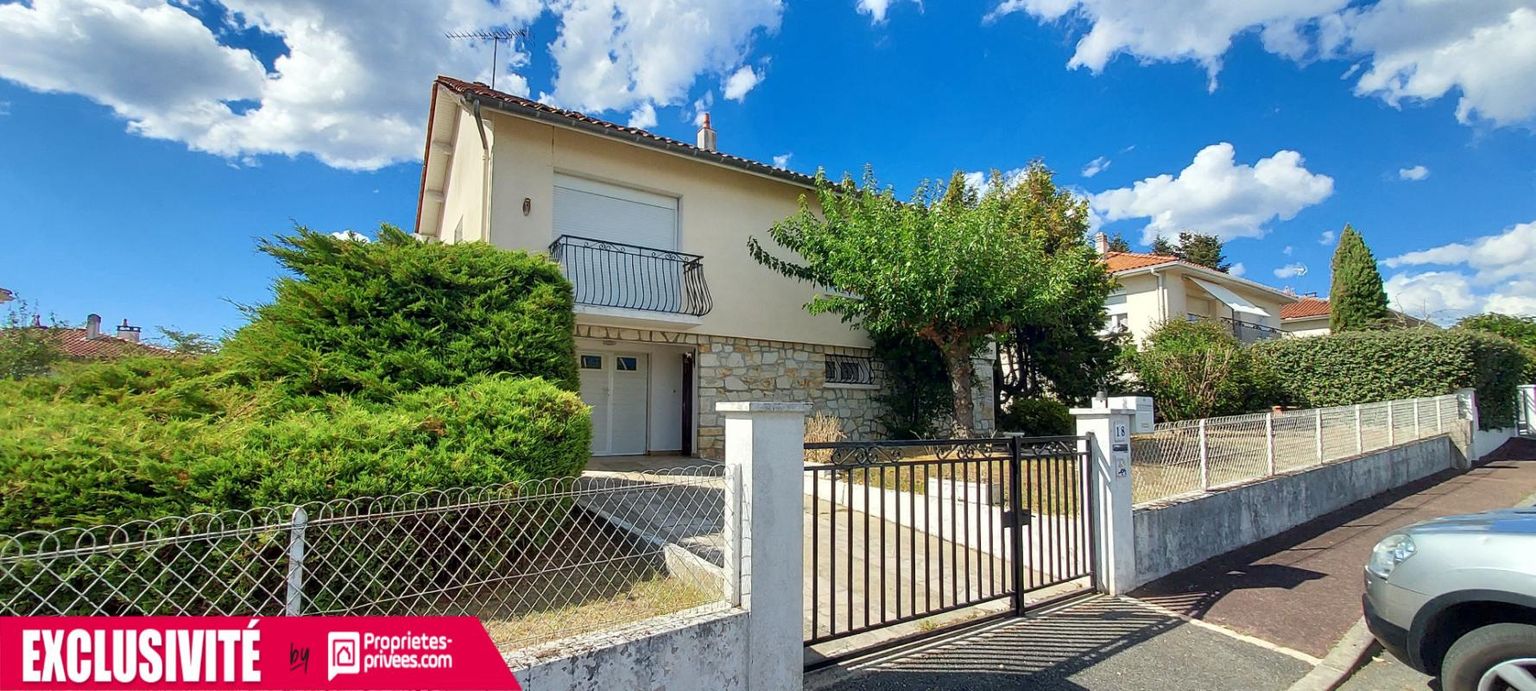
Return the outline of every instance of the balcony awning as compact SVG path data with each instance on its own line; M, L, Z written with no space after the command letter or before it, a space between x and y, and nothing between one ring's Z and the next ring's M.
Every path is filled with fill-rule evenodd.
M1265 317L1271 316L1268 312L1243 298L1227 288L1196 278L1189 278L1195 283L1218 300L1225 304L1236 312Z

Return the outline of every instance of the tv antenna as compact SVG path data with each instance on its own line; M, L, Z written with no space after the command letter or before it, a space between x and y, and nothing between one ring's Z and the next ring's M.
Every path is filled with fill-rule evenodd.
M491 30L480 30L449 32L444 35L449 39L466 40L489 41L493 43L493 51L491 81L490 86L494 90L499 64L499 43L508 42L510 47L512 41L520 38L526 40L532 35L525 29L493 29Z

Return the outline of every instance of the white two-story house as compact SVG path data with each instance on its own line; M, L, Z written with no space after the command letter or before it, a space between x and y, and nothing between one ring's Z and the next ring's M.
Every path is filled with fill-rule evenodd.
M882 370L871 356L869 337L831 315L810 316L804 308L817 289L758 265L748 254L747 241L794 212L814 182L809 176L717 151L715 130L706 122L693 145L493 90L484 85L440 76L433 85L416 233L448 243L475 241L550 255L574 284L581 396L593 409L593 455L678 454L717 458L723 455L723 427L714 405L722 401L774 400L811 402L817 411L837 415L850 439L877 437Z
M1125 329L1139 346L1158 325L1175 320L1208 320L1220 323L1244 343L1283 337L1281 308L1297 301L1296 297L1281 290L1167 255L1109 251L1106 238L1101 233L1096 236L1097 249L1118 286L1106 302L1109 330Z

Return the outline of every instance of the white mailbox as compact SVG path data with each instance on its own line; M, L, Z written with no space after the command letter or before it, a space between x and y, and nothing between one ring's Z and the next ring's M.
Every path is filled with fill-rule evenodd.
M1135 409L1135 414L1133 419L1132 434L1147 434L1155 431L1154 408L1153 398L1142 396L1122 396L1120 397L1110 397L1109 402L1110 408L1129 409Z

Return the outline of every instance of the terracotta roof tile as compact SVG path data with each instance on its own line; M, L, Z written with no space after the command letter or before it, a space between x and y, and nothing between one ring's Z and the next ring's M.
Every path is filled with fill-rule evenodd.
M618 138L635 139L651 146L779 178L805 186L811 186L814 181L813 177L750 159L701 148L689 143L655 134L643 129L621 125L574 111L560 108L492 89L483 83L472 83L440 75L435 82L457 94L470 94L498 102L510 110L556 116L587 127L599 130Z
M1126 252L1109 252L1104 255L1106 266L1111 273L1143 268L1176 262L1180 260L1175 256Z
M1296 319L1311 318L1329 315L1330 311L1329 301L1325 299L1312 297L1304 297L1296 302L1284 305L1281 309L1281 319Z
M111 336L104 335L88 339L84 328L44 327L22 327L37 329L44 332L46 337L68 357L82 359L112 359L131 356L173 356L174 352L165 348L148 344L131 342Z

